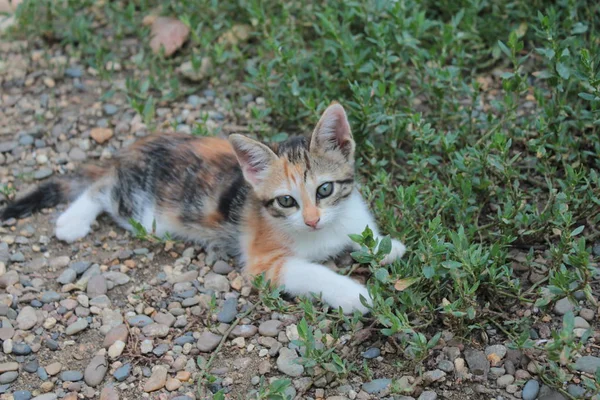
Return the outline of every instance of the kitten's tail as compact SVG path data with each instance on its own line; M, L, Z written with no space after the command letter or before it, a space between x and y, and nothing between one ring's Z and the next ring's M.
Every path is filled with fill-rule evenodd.
M30 193L8 204L6 208L0 212L0 221L4 221L12 218L21 218L32 214L45 208L51 208L61 203L70 201L78 196L95 181L105 175L108 171L106 168L94 166L85 166L77 173L72 176L54 179L40 185Z

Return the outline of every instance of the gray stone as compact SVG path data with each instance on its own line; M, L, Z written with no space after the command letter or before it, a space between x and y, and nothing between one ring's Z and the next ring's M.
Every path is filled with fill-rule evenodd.
M36 314L35 309L30 306L25 306L19 313L16 320L18 329L24 330L28 330L34 327L37 322L37 318Z
M590 328L590 324L583 318L579 316L578 316L574 318L574 328L579 328L586 329Z
M363 352L362 356L367 359L371 359L379 357L381 353L380 349L373 347L374 348L370 348L364 352Z
M467 362L469 368L471 372L475 375L482 376L487 379L487 375L489 371L490 367L489 361L488 361L484 352L470 349L465 351L465 358Z
M577 399L581 398L585 398L584 397L586 390L582 386L573 384L569 384L567 387L567 392L572 396Z
M438 364L438 368L445 372L450 373L454 371L454 363L448 360L441 360Z
M206 289L210 289L221 292L226 292L230 290L230 285L228 279L224 276L211 272L209 272L204 278L204 285Z
M57 400L58 396L54 393L45 393L47 394L42 394L35 397L31 400Z
M13 394L13 400L30 400L32 397L32 395L30 391L24 390L18 390L20 391L15 391Z
M71 382L77 382L82 380L83 378L83 374L79 371L73 370L69 370L67 371L63 371L60 376L61 380Z
M486 357L492 354L496 354L500 359L502 359L506 356L507 350L507 349L504 345L496 344L498 345L494 345L488 346L485 350Z
M118 107L112 104L105 104L103 107L104 113L109 116L116 114L118 111Z
M5 142L0 142L0 153L4 153L9 152L13 150L19 146L18 142L14 141L3 141Z
M208 331L204 331L201 335L197 342L197 348L202 352L210 352L216 348L223 337Z
M157 323L170 327L174 324L176 319L172 314L168 313L157 313L154 317L154 321Z
M72 78L79 78L81 77L83 73L81 67L75 66L74 67L70 67L65 69L65 75Z
M20 355L26 355L31 354L32 350L30 346L24 343L17 343L13 345L12 353L19 356Z
M129 317L127 321L129 325L142 328L154 322L153 321L150 317L149 317L145 315L135 315L137 316Z
M217 260L212 268L215 273L222 275L226 275L233 271L234 269L233 267L224 261L221 260Z
M419 396L418 400L437 400L437 393L433 391L425 391Z
M97 307L101 309L107 308L111 307L111 302L109 298L105 295L100 295L91 299L89 302L90 307L93 306Z
M523 388L522 393L522 399L525 400L535 400L540 390L540 386L537 380L529 380L525 385Z
M98 355L93 357L84 372L84 378L87 385L94 387L100 384L104 378L108 370L109 365L104 356Z
M104 277L108 280L114 283L114 285L118 286L126 284L130 282L131 278L127 275L123 273L116 271L108 271L103 274Z
M19 371L11 371L0 374L0 384L8 384L13 382L17 379L19 375Z
M559 392L545 385L540 389L538 400L566 400L566 398Z
M282 328L283 324L280 320L269 320L268 321L262 322L259 326L258 330L261 336L274 337L278 335Z
M113 377L119 382L121 382L125 380L130 376L132 368L132 364L128 363L126 364L125 364L119 368L113 373Z
M425 372L423 375L423 379L426 384L432 383L444 378L447 374L445 372L439 369L435 369L435 370Z
M498 378L496 382L498 387L500 388L504 388L513 383L515 380L514 376L510 375L506 374L508 375L504 375Z
M78 275L82 274L91 266L91 262L87 261L78 261L70 264L69 268L73 269Z
M596 370L600 367L600 358L592 356L583 356L576 360L575 364L575 368L577 371L584 372L591 374L595 374Z
M78 147L74 147L69 151L68 156L72 161L83 161L87 159L87 154L85 151Z
M57 279L57 282L64 285L70 283L74 282L77 276L77 274L73 269L69 268L66 268Z
M228 323L232 322L235 318L237 314L237 299L233 298L229 298L225 300L221 309L217 315L217 321L224 323Z
M62 296L58 293L53 291L47 291L43 292L41 297L40 300L41 302L46 304L48 303L52 303L60 301L61 297Z
M391 383L391 379L375 379L362 385L362 390L370 394L373 394L378 393L389 387Z
M34 173L33 175L34 179L38 180L42 180L51 176L54 172L52 169L48 168L41 168L35 172Z
M156 323L152 323L147 325L142 328L142 332L146 337L153 338L158 337L162 338L167 336L169 332L169 326L162 324Z
M277 359L277 366L279 371L289 376L293 377L297 377L301 375L304 371L304 367L296 362L300 359L299 358L295 350L292 350L284 347L280 350L279 355Z
M238 337L242 337L246 338L254 336L257 333L258 329L253 325L238 325L231 331L231 336Z
M91 298L96 298L94 297L105 295L108 291L107 283L105 277L101 275L95 275L90 278L87 285L87 295Z
M16 252L10 256L10 259L12 262L21 263L25 261L25 258L22 252Z
M65 333L68 335L74 335L84 330L88 327L88 323L87 319L79 318L79 319L70 325L66 328Z
M555 314L560 315L564 315L568 312L574 310L575 305L566 297L559 300L555 303L554 310Z

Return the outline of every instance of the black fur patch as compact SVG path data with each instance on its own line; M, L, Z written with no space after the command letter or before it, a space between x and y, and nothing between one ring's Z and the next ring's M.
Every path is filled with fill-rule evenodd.
M242 208L247 196L249 189L249 187L244 178L240 168L235 172L238 172L228 188L221 195L219 199L218 209L227 221L235 221L240 216Z
M64 194L64 186L54 180L41 185L29 194L7 206L2 212L0 219L3 221L12 218L19 218L27 216L42 209L53 207L68 199L65 192Z

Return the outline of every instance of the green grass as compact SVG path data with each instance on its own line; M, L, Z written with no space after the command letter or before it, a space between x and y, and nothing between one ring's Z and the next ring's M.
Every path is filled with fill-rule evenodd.
M361 261L373 270L369 288L375 299L374 316L383 335L403 338L399 344L414 362L427 357L431 340L442 322L459 337L474 338L489 325L502 330L520 348L535 346L528 338L529 328L559 299L582 291L590 305L596 304L591 285L598 272L591 249L600 239L600 132L600 3L581 0L542 1L492 0L359 0L338 2L306 1L267 2L256 0L223 2L204 0L107 2L30 0L18 13L20 35L60 42L108 80L112 73L104 68L109 60L135 65L139 73L128 80L125 90L131 105L149 123L154 117L155 104L189 94L175 68L186 60L198 68L205 57L211 59L215 72L197 87L227 88L239 121L264 140L281 140L289 134L309 131L323 108L335 99L347 107L360 153L359 168L365 184L364 192L385 230L411 248L405 259L385 268L378 267L376 246L365 232ZM192 30L190 40L176 56L168 59L152 54L148 46L148 30L140 22L151 10L182 19ZM561 388L575 349L582 344L566 329L559 338L570 351L558 356L556 348L546 347L545 381ZM230 45L217 39L239 23L249 26L251 39ZM143 45L133 58L124 58L114 41L131 37L138 37ZM249 118L243 117L241 95L250 92L265 99L265 106L251 109ZM545 277L535 285L513 270L515 262L540 271ZM312 360L331 364L330 353L314 350ZM529 318L517 318L511 310L524 307L533 311ZM600 378L586 382L593 393L600 391ZM199 134L209 134L202 124L194 129ZM310 323L317 324L322 317L319 313Z

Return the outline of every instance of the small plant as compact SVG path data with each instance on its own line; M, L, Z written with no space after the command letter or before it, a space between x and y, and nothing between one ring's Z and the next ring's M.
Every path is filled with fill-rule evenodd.
M130 217L129 222L133 230L134 234L137 239L142 240L148 241L154 243L162 243L173 242L173 240L168 232L164 234L162 238L156 235L156 222L157 221L153 220L152 229L150 232L139 222Z

